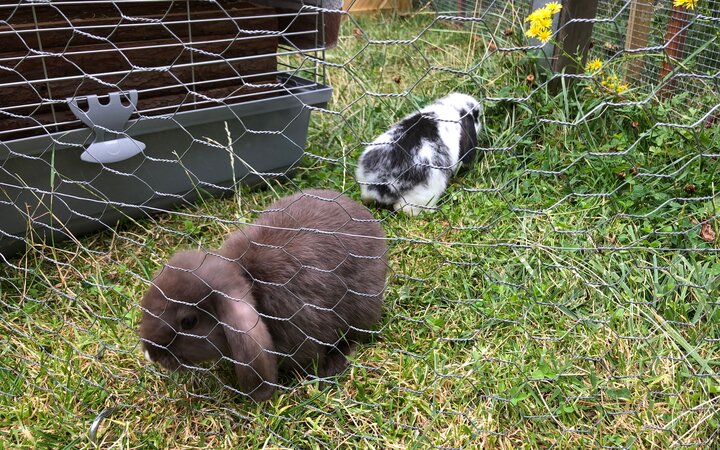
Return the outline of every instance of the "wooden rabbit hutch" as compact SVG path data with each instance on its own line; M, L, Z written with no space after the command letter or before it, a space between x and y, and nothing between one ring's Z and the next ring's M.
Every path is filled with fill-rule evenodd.
M297 1L61 1L38 2L17 1L0 3L0 144L0 250L6 254L25 247L32 230L33 239L62 238L93 229L113 226L119 219L161 212L171 204L193 201L201 192L220 193L232 190L234 182L255 183L262 178L285 174L302 159L312 106L324 106L332 94L325 82L322 62L324 50L336 43L341 13L333 0Z

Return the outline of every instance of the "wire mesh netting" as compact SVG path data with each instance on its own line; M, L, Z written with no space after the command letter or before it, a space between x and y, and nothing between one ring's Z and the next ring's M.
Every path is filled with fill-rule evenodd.
M717 66L717 2L698 0L692 10L655 1L647 40L626 52L630 16L642 13L641 2L600 2L589 57L599 64L579 74L550 73L539 48L526 38L528 2L453 2L464 10L428 1L407 14L356 15L338 2L128 1L5 2L0 8L0 239L4 264L0 277L0 448L210 448L233 447L313 448L359 447L510 448L715 448L720 440L718 172L720 153L720 71ZM453 91L469 94L481 103L475 161L453 175L446 189L415 217L374 203L363 209L357 171L360 155L403 117L433 118L462 143L468 110L448 121L427 107ZM404 135L428 151L433 132L411 127ZM422 163L425 173L454 172L455 163Z
M720 70L720 44L717 40L717 25L720 18L720 3L713 1L705 2L698 7L698 14L681 7L673 9L672 2L627 2L600 2L598 18L608 19L597 27L595 34L596 53L605 57L620 56L621 50L631 50L635 52L625 57L636 60L628 69L630 78L635 82L653 85L661 83L668 74L671 63L679 64L682 72L700 75L711 76ZM708 82L697 77L684 77L678 81L681 89L694 89L698 84Z

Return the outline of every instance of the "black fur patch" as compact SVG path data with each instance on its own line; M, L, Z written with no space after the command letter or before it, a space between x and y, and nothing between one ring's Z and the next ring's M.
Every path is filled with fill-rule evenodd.
M368 186L368 189L376 192L383 197L399 200L402 192L426 183L429 176L430 166L445 167L451 165L447 147L441 142L438 129L438 118L436 114L431 112L413 114L406 118L393 127L390 134L391 142L368 151L363 155L362 163L369 171L385 175L381 181L388 184L377 184ZM417 162L418 154L424 143L432 145L432 159ZM394 184L394 188L389 185Z
M472 113L465 110L460 110L461 118L461 127L462 129L460 138L459 153L459 160L462 162L463 166L468 166L474 162L476 157L476 149L478 142L475 122L478 115L478 110L473 108Z

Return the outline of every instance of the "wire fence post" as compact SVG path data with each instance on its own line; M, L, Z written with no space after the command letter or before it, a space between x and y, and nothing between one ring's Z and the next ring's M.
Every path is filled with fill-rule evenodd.
M630 9L625 44L625 50L636 50L647 46L652 23L653 5L647 0L633 0ZM641 54L633 57L627 66L626 73L626 77L635 77L639 80L642 77L644 65L644 59Z
M676 63L682 59L688 28L688 16L687 12L679 7L673 6L667 28L665 37L666 47L665 52L666 56L660 69L658 82L662 84L660 94L662 98L666 98L672 93L675 82L673 77L666 79L674 69Z
M562 3L563 7L560 14L556 39L557 43L554 52L552 67L554 73L563 73L572 74L581 72L590 46L593 24L592 20L596 17L598 6L598 0L564 0ZM561 78L556 78L551 83L551 88L558 88Z

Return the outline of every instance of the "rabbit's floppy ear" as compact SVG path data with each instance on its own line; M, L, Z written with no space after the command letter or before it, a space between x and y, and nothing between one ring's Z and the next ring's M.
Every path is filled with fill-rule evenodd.
M463 165L468 165L474 162L476 154L476 148L478 144L477 133L475 123L476 118L474 114L474 110L468 111L461 108L460 113L461 119L460 123L461 127L461 132L459 150L459 158Z
M257 401L267 400L273 395L277 381L277 363L273 350L272 339L267 327L256 310L254 301L248 292L242 292L238 289L231 289L227 291L217 292L214 296L214 308L217 314L217 318L222 325L231 355L227 355L234 360L235 373L241 390Z

